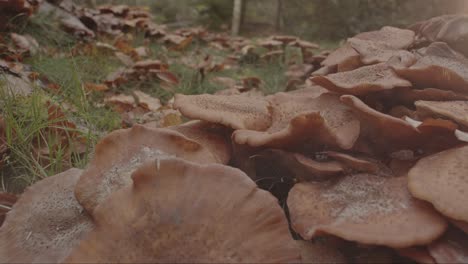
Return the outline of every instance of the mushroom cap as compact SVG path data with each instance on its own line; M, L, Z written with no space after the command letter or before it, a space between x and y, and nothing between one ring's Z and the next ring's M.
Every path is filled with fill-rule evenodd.
M433 204L435 208L443 214L455 220L468 221L468 207L466 203L468 184L467 176L468 174L468 165L465 160L468 154L468 146L451 149L428 156L419 160L413 168L408 172L408 188L414 197L427 201Z
M404 29L389 26L385 26L380 29L381 30L360 33L353 37L358 39L384 43L390 48L395 49L406 49L411 46L414 42L415 38L415 34L412 30Z
M393 67L396 73L401 77L410 81L416 86L424 88L429 87L437 88L445 90L451 90L457 92L457 93L468 94L468 59L452 50L446 43L436 42L428 46L423 57L410 67Z
M160 161L159 167L154 160L144 164L132 174L133 184L125 187L111 196L95 210L96 227L67 258L65 262L138 262L143 263L150 262L175 263L182 262L209 263L243 262L258 263L264 262L271 263L300 261L300 253L289 232L286 218L276 199L268 192L258 189L253 181L238 169L216 164L201 165L179 159L169 159Z
M233 133L233 140L238 144L246 144L253 147L259 147L261 146L274 148L293 147L299 144L303 145L305 141L309 141L314 145L324 145L337 146L344 149L350 149L358 137L360 127L359 122L348 107L340 103L338 95L327 93L321 94L318 98L314 92L309 96L302 94L277 93L269 98L271 106L272 120L272 124L267 130L263 132L248 130L238 130Z
M94 208L110 194L126 185L131 184L131 180L130 176L134 169L147 160L156 158L161 159L167 158L173 156L180 157L194 162L205 163L218 162L218 158L207 148L176 131L166 129L150 128L140 125L136 125L129 129L123 129L112 132L105 137L96 145L95 154L80 178L75 189L75 194L79 202L88 212L92 214Z
M198 120L194 120L183 124L175 126L168 127L168 129L174 130L197 142L201 145L209 149L214 155L217 159L217 163L226 164L230 161L232 152L232 148L230 140L231 130L225 127L220 125Z
M345 104L352 108L355 112L356 116L361 120L361 126L365 135L371 142L375 146L382 151L388 151L405 149L419 144L417 140L420 134L420 133L417 129L401 119L393 117L377 111L368 106L357 97L349 95L343 95L340 99Z
M60 263L92 228L93 224L91 218L83 210L73 195L73 191L82 171L78 169L70 169L62 173L44 179L29 187L21 196L8 214L4 223L0 230L0 250L1 262L14 263Z
M331 91L343 94L364 95L372 92L392 89L398 87L411 87L411 83L397 76L393 70L385 63L381 63L375 65L365 66L351 71L335 73L336 74L330 74L326 76L315 76L311 78L312 82L325 88Z
M223 95L211 95L207 94L190 96L178 94L175 97L174 108L179 110L185 116L194 119L198 119L210 122L217 123L236 129L248 129L261 131L267 129L271 124L271 118L269 110L269 104L265 99L257 97L248 97L240 95L233 95L229 96Z
M366 40L355 38L349 38L348 41L352 47L356 50L360 57L361 62L366 65L387 62L391 57L397 56L401 58L404 65L406 66L410 66L416 62L416 56L410 52L405 50L399 49L395 49L389 46L384 42L378 42Z
M451 119L463 126L468 128L468 101L447 101L443 102L433 101L416 101L415 105L419 114L425 114L441 116Z
M435 259L437 263L468 263L468 235L454 228L450 228L443 237L427 246L431 256Z
M372 174L356 174L341 178L334 182L316 183L310 182L296 184L291 190L287 201L289 209L292 227L305 239L309 239L321 233L331 234L349 240L356 241L360 243L382 245L398 248L428 243L436 239L445 231L447 224L443 217L441 216L427 204L412 198L406 187L407 177L384 177Z
M332 67L336 67L336 71L341 72L353 70L360 67L362 65L359 54L352 47L348 42L334 51L328 55L326 59L321 62L321 64L324 68L328 70Z

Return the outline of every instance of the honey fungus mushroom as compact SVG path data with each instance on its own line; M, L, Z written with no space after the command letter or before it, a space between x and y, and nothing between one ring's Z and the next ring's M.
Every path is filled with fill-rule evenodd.
M129 129L118 130L111 133L104 138L97 144L94 156L78 182L75 191L76 196L80 204L91 214L96 206L108 196L112 192L119 189L124 186L131 183L130 175L136 168L147 160L156 158L163 159L174 156L201 163L215 163L221 160L207 148L176 131L165 129L148 128L143 126L137 125Z
M207 95L209 94L187 96L178 94L175 97L174 108L179 110L183 115L187 117L225 125L234 129L241 129L264 130L271 125L271 120L268 102L262 98L251 97L247 97L239 95L230 96L222 95Z
M300 251L289 233L287 220L276 199L268 192L258 189L253 181L238 169L216 164L202 165L173 158L160 161L159 166L155 160L145 163L132 174L133 183L110 195L105 202L99 204L94 213L96 227L80 244L64 262L99 262L134 262L145 263L149 262L178 263L182 262L209 263L237 263L241 262L258 263L283 263L300 261Z
M447 226L446 220L427 204L412 197L406 187L408 177L386 177L375 174L354 174L332 181L320 183L309 182L296 184L290 191L287 203L289 208L292 228L307 240L324 233L334 235L344 239L366 244L382 245L397 248L428 244L438 238L445 230Z
M466 202L468 186L468 166L466 159L468 152L468 146L464 146L457 148L451 149L422 158L416 164L408 173L408 187L412 195L417 198L427 201L433 204L436 209L443 214L455 220L468 222L468 206Z
M278 93L268 98L271 105L272 125L265 131L243 130L236 130L233 134L233 140L238 144L245 144L254 147L290 148L307 143L315 147L325 145L344 149L348 149L352 148L359 135L360 128L360 124L350 109L339 101L338 95L329 93L323 93L318 96L315 92L309 95L306 93Z
M29 187L21 196L7 215L4 223L0 229L0 262L9 263L61 263L64 259L79 242L93 227L92 220L79 204L73 194L74 187L80 176L82 170L76 169L71 169L64 172L42 180Z

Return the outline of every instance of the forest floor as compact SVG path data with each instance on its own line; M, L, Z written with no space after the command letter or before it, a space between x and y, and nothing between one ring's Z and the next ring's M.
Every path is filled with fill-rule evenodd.
M176 93L191 94L214 93L221 91L229 93L254 92L269 94L305 85L306 77L315 68L310 61L314 54L319 54L323 49L290 36L273 36L266 38L233 38L226 32L209 32L201 27L172 29L152 23L142 25L151 19L145 8L130 8L125 17L119 14L121 6L109 7L92 11L104 13L112 19L99 21L94 31L83 30L82 25L64 22L63 12L68 16L77 15L82 8L67 11L67 7L52 6L48 4L46 8L42 6L26 20L11 18L7 32L0 40L0 57L1 75L0 79L1 141L1 190L9 192L19 192L36 181L72 167L84 168L91 157L95 145L101 137L114 130L131 126L138 123L159 127L174 125L185 122L179 112L171 109L171 100ZM117 29L105 30L112 22L115 29L116 20L120 23ZM331 48L335 44L325 43L325 48Z

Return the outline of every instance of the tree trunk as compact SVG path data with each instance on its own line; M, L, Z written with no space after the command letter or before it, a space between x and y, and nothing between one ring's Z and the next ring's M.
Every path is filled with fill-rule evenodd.
M282 4L282 0L277 0L277 8L275 18L275 30L276 32L280 32L282 27L281 23L282 15L282 8L283 8Z
M239 33L240 26L242 14L242 0L234 0L233 14L232 23L232 34L233 36L237 36Z

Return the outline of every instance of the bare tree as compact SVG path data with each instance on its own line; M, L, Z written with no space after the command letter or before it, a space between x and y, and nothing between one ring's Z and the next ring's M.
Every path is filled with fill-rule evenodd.
M234 0L233 14L232 23L232 35L235 36L239 34L240 24L241 24L242 12L242 0Z

